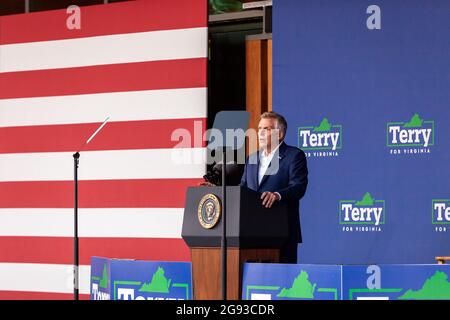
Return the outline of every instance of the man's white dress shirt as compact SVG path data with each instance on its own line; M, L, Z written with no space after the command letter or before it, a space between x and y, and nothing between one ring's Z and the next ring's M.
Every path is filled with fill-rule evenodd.
M258 178L258 185L260 185L263 178L275 153L278 149L280 145L279 143L278 146L274 149L268 154L266 154L266 150L262 150L259 154L259 159ZM279 197L279 199L281 199L281 195L277 192L275 192Z

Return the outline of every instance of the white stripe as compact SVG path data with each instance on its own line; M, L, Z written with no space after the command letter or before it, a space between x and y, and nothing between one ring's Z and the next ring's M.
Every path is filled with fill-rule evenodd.
M125 150L101 151L86 151L81 153L79 169L79 180L142 179L198 178L202 177L205 173L206 148L174 148L169 149ZM51 152L47 153L32 153L0 154L0 181L65 181L74 180L73 157L71 152Z
M187 89L176 89L122 92L62 96L31 98L7 99L0 99L0 127L36 125L68 124L101 122L109 115L111 122L120 121L196 118L206 118L207 88L189 88Z
M187 29L168 30L123 34L59 40L4 45L0 46L1 57L0 62L0 72L11 72L35 70L65 68L100 65L161 60L182 59L206 57L207 51L207 28L191 28Z
M270 294L253 293L252 293L251 296L250 300L272 300L272 295Z
M181 233L184 208L112 208L90 209L80 208L79 213L79 237L132 238L181 238ZM74 215L74 209L30 209L0 209L0 236L61 237L73 237Z
M38 292L61 293L73 293L73 265L51 264L8 263L0 263L0 291L19 291ZM84 265L80 267L79 281L81 294L89 294L90 274L90 265Z

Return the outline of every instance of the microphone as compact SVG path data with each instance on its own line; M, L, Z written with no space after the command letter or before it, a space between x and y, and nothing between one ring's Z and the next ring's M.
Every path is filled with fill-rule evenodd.
M244 167L245 166L234 163L226 163L226 177L227 185L231 186L235 186L240 184L241 179ZM205 180L217 186L222 186L222 164L215 163L211 169L207 171L207 174L203 176Z

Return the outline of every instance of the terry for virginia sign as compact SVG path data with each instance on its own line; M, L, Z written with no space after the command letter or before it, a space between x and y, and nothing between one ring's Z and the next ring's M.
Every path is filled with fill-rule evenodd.
M169 262L128 260L110 259L98 257L92 257L91 262L91 300L185 300L192 299L192 282L191 263L185 262Z

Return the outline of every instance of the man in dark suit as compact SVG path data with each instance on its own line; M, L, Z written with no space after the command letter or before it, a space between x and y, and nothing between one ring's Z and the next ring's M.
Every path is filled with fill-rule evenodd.
M299 201L304 195L306 191L308 182L308 173L306 157L303 151L296 147L287 145L284 141L287 128L287 123L284 117L274 112L267 112L261 115L258 127L258 132L259 150L248 157L240 185L261 193L262 205L269 209L277 201L282 201L287 203L288 210L289 236L288 240L281 250L280 262L285 263L297 263L297 244L302 242L299 214Z

